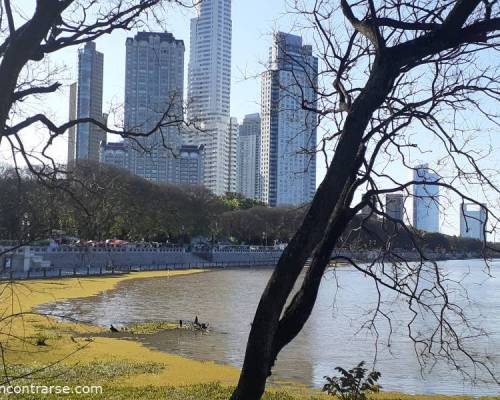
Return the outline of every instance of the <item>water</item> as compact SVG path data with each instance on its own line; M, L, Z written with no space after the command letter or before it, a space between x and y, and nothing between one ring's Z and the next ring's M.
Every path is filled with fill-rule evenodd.
M391 321L390 326L385 316L379 314L372 329L360 329L372 318L377 302L377 292L373 280L350 267L342 267L327 273L323 279L315 308L303 331L280 355L272 377L274 382L290 379L315 387L322 387L325 375L334 375L336 366L351 367L363 360L382 373L381 383L384 390L424 394L499 395L500 389L483 370L470 368L465 370L476 378L474 385L453 367L441 361L422 368L415 354L414 344L408 337L407 325L412 315L404 301L388 291L382 290L384 300L382 308ZM90 298L72 300L44 306L43 309L105 326L152 320L193 320L197 314L201 321L208 321L213 329L208 333L196 333L184 330L164 332L140 338L146 345L160 350L202 360L211 360L241 366L247 337L258 300L271 272L267 269L223 270L170 278L141 279L122 282L116 289ZM500 279L487 277L481 261L448 261L439 265L448 273L448 279L459 280L467 290L468 299L462 296L459 291L452 291L449 300L463 306L471 322L489 331L489 336L472 337L466 341L467 348L477 354L485 352L489 354L489 365L496 369L496 376L500 376ZM413 335L422 335L430 332L433 320L428 316L414 321ZM457 324L455 316L450 316L454 329L463 334L467 333L463 324ZM491 271L493 276L500 274L500 262L495 262ZM461 357L459 367L467 366L466 360Z

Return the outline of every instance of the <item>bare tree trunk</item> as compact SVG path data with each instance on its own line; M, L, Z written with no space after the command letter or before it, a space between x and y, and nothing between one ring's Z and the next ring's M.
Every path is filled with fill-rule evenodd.
M310 207L301 226L283 253L265 289L258 306L252 325L247 345L244 363L238 386L232 396L232 400L259 400L265 390L265 383L279 350L296 336L310 315L319 285L319 280L327 264L332 250L345 225L352 216L348 212L348 205L343 202L347 197L353 178L360 166L360 155L364 153L363 134L373 112L380 106L391 89L398 70L388 57L378 57L371 75L364 90L353 103L351 111L347 117L341 138L324 180L318 189ZM316 254L314 264L307 274L303 289L294 300L287 318L280 325L280 317L285 304L306 261L318 244L325 236L327 225L332 228L327 241ZM303 294L306 290L310 292L307 297ZM336 209L331 220L330 215Z
M346 225L353 218L355 211L350 206L353 193L366 176L370 180L370 170L361 173L366 151L364 133L374 114L385 102L393 89L397 77L422 63L432 62L432 57L446 50L459 48L464 43L486 42L488 32L498 29L500 19L492 17L486 9L486 20L461 28L480 2L479 0L459 0L452 6L442 24L408 24L397 20L377 20L377 13L372 2L366 18L359 20L346 0L341 0L340 4L344 16L358 33L364 36L368 43L363 56L374 56L366 83L354 101L341 102L341 110L347 111L341 134L333 158L322 183L319 187L301 226L283 253L261 297L250 332L243 366L238 385L232 396L232 400L259 400L264 391L266 380L280 350L298 334L309 317L315 302L321 278L329 260L330 255ZM387 47L382 32L376 24L385 24L412 31L424 30L423 34L413 36L411 40L402 41L391 47ZM307 259L313 255L311 267L307 271L301 288L283 314L285 304ZM317 18L320 30L329 46L333 45ZM380 119L385 114L390 122L390 111L385 110L376 119L383 125ZM336 75L338 81L342 79L343 59ZM345 57L349 57L351 41L348 46ZM377 156L377 145L371 158ZM381 144L388 139L380 139Z

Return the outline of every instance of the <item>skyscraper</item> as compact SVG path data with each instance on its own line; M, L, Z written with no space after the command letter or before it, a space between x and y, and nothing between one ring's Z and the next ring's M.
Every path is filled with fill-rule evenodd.
M190 52L188 90L188 113L189 119L202 121L214 119L218 117L228 118L230 114L231 56L232 27L231 12L231 0L203 0L197 4L197 17L191 20L190 31Z
M129 154L129 167L132 173L156 182L174 182L176 178L176 166L177 160L174 155L181 145L180 131L183 118L184 42L176 39L170 32L140 32L133 38L128 38L126 42L125 114L125 130L141 133L154 132L148 136L128 140Z
M203 145L205 150L204 161L204 185L215 193L220 195L236 187L236 177L234 161L236 149L231 147L237 144L232 138L234 125L230 118L231 51L232 30L231 11L231 0L204 0L197 5L197 17L191 20L190 55L188 85L188 117L200 130L193 131L188 141L193 145Z
M404 221L405 215L405 199L403 193L387 193L385 199L385 212L389 217L397 220Z
M70 94L69 107L70 119L92 118L97 121L101 122L105 122L105 117L102 112L103 94L103 54L96 50L96 46L94 42L87 42L83 48L78 50L78 83L70 86ZM68 151L68 165L81 160L87 160L98 161L100 142L106 139L106 133L94 123L81 123L74 128L69 130Z
M236 117L231 117L229 126L228 135L227 140L228 138L227 150L228 148L228 179L227 192L232 193L237 193L237 178L238 174L237 161L238 143L239 125Z
M485 237L484 232L487 214L486 211L486 207L483 205L480 206L476 204L472 203L465 203L461 205L460 220L460 237L472 238L480 240L484 240Z
M261 155L260 167L262 180L261 200L271 206L282 205L297 205L311 201L315 191L316 169L316 145L317 117L315 113L303 108L304 103L311 108L316 107L317 97L316 91L318 70L318 59L312 55L312 46L302 44L302 37L280 32L273 35L273 42L270 53L270 63L269 70L263 73L262 78L261 126L262 130Z
M68 151L67 162L68 166L73 166L75 161L76 151L76 126L73 126L68 129ZM77 110L76 106L77 100L77 83L75 82L69 86L69 120L75 120L77 117Z
M413 226L418 229L429 232L439 232L439 186L430 184L439 181L440 177L430 169L426 163L415 167L413 174L413 181L418 182L413 185Z
M257 200L259 199L259 186L260 142L261 124L260 113L250 114L245 116L242 123L239 128L237 166L238 164L237 191L246 197Z

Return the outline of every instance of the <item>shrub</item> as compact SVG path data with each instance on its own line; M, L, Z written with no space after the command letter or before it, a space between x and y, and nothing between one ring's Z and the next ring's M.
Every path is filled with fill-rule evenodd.
M368 370L362 366L366 363L362 361L355 367L347 371L339 366L334 369L341 373L340 377L335 376L333 377L324 377L327 381L323 388L323 391L330 395L339 397L342 400L367 400L367 394L371 392L378 392L381 387L376 383L382 374L376 371L373 371L367 374Z

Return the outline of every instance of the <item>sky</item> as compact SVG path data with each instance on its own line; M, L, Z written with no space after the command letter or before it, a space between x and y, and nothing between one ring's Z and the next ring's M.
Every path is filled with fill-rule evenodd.
M231 115L237 117L240 122L245 115L260 111L260 74L265 68L264 64L267 59L273 31L280 30L304 35L306 44L312 44L312 37L296 28L296 19L286 12L286 0L233 0L232 7L233 34L232 41L232 75L231 98ZM99 38L96 43L98 50L104 53L104 90L103 112L107 111L123 104L125 71L125 41L127 37L133 36L135 32L116 31L111 34ZM47 68L59 67L63 71L60 75L65 86L55 94L47 96L43 103L33 105L33 109L48 111L55 120L60 123L65 122L68 117L68 84L76 80L77 64L77 48L71 47L53 54L46 60ZM186 49L185 58L185 79L187 82L187 69L189 57L189 19L194 16L194 10L172 8L165 17L165 28L178 39L184 40ZM412 160L417 163L439 158L432 150L437 146L433 140L416 132L416 142L427 148L429 152L416 157ZM458 205L451 202L450 217L443 214L442 229L445 233L458 234ZM58 161L65 162L67 155L67 136L54 141L51 152ZM408 178L408 172L395 165L389 165L388 169L391 174L403 180ZM326 170L323 160L318 156L317 167L317 183L320 183ZM19 0L14 3L19 9L32 10L35 0ZM31 132L34 139L30 139L34 148L44 141L42 132ZM493 145L500 149L500 142L496 136L492 139L490 132L481 140L484 145L493 139ZM9 161L9 155L0 152L0 162ZM497 158L488 167L500 169L500 163Z

